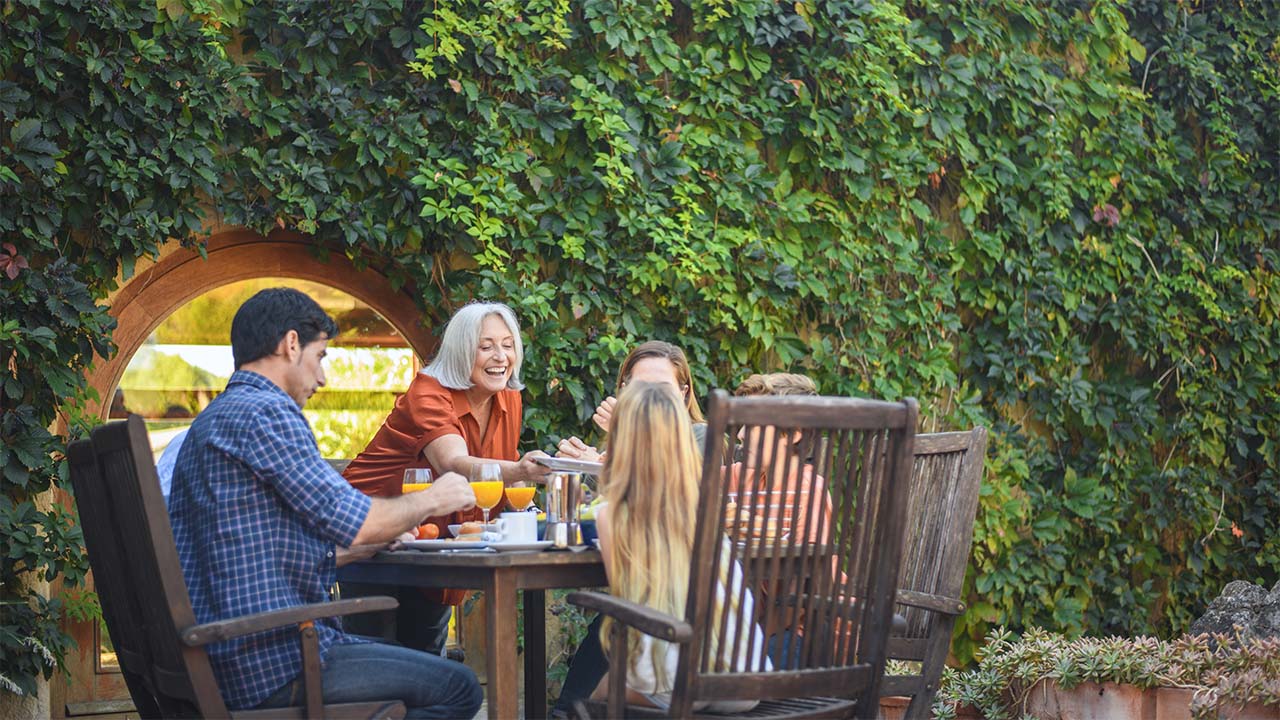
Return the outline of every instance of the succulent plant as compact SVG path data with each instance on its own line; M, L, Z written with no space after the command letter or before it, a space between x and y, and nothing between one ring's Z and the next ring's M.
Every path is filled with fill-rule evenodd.
M1198 720L1218 717L1219 710L1256 702L1274 706L1280 705L1280 638L1234 637L1223 635L1186 635L1170 641L1149 637L1070 638L1038 628L1030 628L1021 639L1004 628L992 629L978 655L978 667L967 670L945 669L933 710L934 717L948 720L955 717L957 707L970 704L990 720L1005 720L1022 716L1029 691L1040 680L1051 680L1067 690L1083 682L1130 684L1144 689L1162 686L1194 689L1190 712Z

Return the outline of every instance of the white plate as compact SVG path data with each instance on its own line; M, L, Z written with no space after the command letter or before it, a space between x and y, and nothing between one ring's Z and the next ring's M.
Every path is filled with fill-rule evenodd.
M498 551L524 551L543 550L552 546L553 541L540 541L531 543L509 542L503 542L487 543L488 548Z
M404 547L410 549L424 551L430 551L452 549L460 550L463 549L482 549L488 547L489 543L481 542L462 541L442 539L430 539L428 540L416 540L408 541L403 543Z
M589 475L599 475L603 468L603 463L570 458L543 456L535 456L533 462L556 471L573 472Z

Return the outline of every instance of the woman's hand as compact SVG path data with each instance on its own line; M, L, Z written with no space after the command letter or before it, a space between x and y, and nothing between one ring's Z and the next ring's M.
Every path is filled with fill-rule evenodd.
M595 447L588 445L575 436L561 440L558 446L557 456L562 457L578 459L593 462L602 462L602 456Z
M600 403L591 419L605 432L609 432L611 418L618 399L613 396L609 396Z

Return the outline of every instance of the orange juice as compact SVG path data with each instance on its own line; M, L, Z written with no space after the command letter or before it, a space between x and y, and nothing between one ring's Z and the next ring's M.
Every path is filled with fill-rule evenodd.
M425 490L431 487L432 483L403 483L403 492L405 493L421 491Z
M504 485L503 481L479 481L470 483L472 489L476 497L476 505L481 508L486 509L491 509L497 506L502 500Z
M535 486L525 486L523 487L510 487L506 489L507 499L514 508L518 510L522 510L528 507L531 503L536 490Z

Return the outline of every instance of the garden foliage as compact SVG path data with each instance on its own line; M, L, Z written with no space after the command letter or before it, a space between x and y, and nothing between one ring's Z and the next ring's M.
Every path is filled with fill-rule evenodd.
M927 431L987 423L994 431L956 652L965 661L991 624L1166 635L1182 629L1228 579L1272 584L1280 571L1280 255L1280 69L1280 4L1145 0L689 1L300 2L15 0L0 6L0 235L30 267L0 268L3 441L6 448L35 444L56 411L82 399L78 371L110 333L101 309L82 304L60 321L46 364L72 373L52 394L26 369L39 313L75 294L51 278L65 277L99 298L168 237L199 248L207 222L314 233L318 252L342 252L410 287L435 324L470 297L502 298L516 306L527 331L526 441L544 446L560 434L583 434L626 349L647 337L675 340L691 354L699 390L731 385L748 371L787 368L812 374L826 393L921 398ZM41 573L68 569L75 539L56 519L15 517L6 528L50 539L33 558ZM49 481L32 487L5 465L2 495L16 508L59 475L56 443L16 462ZM0 633L0 674L29 676L8 639ZM38 619L56 611L17 596L6 573L4 602L27 602ZM59 648L47 624L16 629Z

